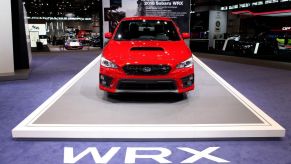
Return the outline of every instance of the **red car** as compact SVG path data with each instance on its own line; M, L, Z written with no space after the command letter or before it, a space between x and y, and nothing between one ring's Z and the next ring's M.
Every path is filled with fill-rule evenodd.
M110 93L133 92L166 92L183 93L194 89L194 63L190 49L188 48L183 39L189 38L189 33L180 33L175 23L171 19L163 17L140 17L131 17L122 19L114 33L106 33L104 37L110 40L105 47L102 54L101 59L99 81L100 79L100 89Z

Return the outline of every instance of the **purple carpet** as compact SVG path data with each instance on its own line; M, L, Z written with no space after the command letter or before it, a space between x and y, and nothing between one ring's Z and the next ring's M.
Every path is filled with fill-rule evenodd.
M86 52L76 52L54 53L39 53L33 55L31 74L28 80L4 82L0 82L0 164L56 164L63 163L64 159L64 147L73 147L75 157L89 147L96 147L102 157L112 147L121 147L120 151L116 153L109 162L119 164L124 162L127 147L161 147L169 149L172 153L167 159L173 163L178 163L194 155L184 151L179 150L175 147L188 147L201 152L209 147L221 147L209 154L229 161L232 163L237 163L256 164L260 163L269 164L286 164L291 163L291 141L290 137L291 121L291 71L287 70L215 60L202 58L203 61L243 94L284 127L287 131L286 137L281 139L256 139L207 141L201 140L169 140L135 141L130 142L110 140L91 140L87 141L83 140L40 140L36 141L30 140L13 140L11 136L11 130L71 78L97 56L97 52L91 51ZM92 155L88 155L78 161L78 163L86 164L95 163ZM137 159L135 163L156 163L153 159ZM194 163L216 163L211 160L206 158L201 158ZM160 154L156 151L151 151L146 154ZM143 155L146 151L141 151L137 153Z

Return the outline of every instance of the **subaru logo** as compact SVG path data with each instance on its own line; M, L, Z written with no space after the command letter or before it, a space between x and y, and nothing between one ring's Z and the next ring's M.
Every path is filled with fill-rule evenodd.
M149 67L144 67L143 70L143 72L147 72L145 73L150 72L151 72L151 68Z

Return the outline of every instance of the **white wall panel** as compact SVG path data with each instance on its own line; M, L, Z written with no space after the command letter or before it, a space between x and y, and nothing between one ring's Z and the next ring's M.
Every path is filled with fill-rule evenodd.
M110 1L108 0L103 0L102 2L103 8L102 6L103 18L103 34L104 32L103 36L104 37L104 35L106 32L110 32L108 31L109 27L109 22L108 21L104 21L105 19L104 7L105 8L109 8L110 6ZM103 38L106 39L102 42L106 43L108 40L109 39Z
M0 33L1 38L0 41L0 75L3 74L13 74L14 72L13 50L12 30L12 26L11 7L11 1L9 0L3 0L1 1L0 10L0 20L1 24Z

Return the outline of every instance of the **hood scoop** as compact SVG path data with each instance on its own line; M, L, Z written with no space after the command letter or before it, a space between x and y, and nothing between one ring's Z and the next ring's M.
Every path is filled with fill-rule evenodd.
M164 51L164 49L160 47L133 47L129 50L134 51Z

